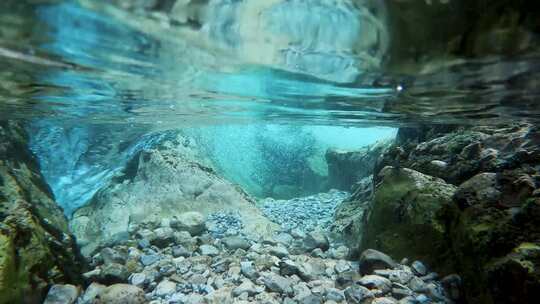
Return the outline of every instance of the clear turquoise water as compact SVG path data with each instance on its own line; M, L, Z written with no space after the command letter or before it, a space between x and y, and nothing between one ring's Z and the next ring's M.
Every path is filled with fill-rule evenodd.
M538 103L538 55L530 54L508 58L488 58L439 64L427 71L407 74L387 74L379 61L387 45L383 26L367 17L368 10L343 4L329 5L330 1L314 1L308 5L299 1L278 2L269 8L261 8L258 1L212 1L203 26L188 23L178 27L158 14L129 13L104 1L3 1L0 5L2 34L0 40L0 119L21 119L29 122L34 150L40 158L44 174L67 213L86 202L134 152L151 144L167 130L178 129L198 135L226 176L249 188L250 176L259 169L256 164L261 156L255 147L260 131L289 147L294 147L299 130L313 138L319 159L327 148L354 149L395 135L397 127L422 123L454 123L461 124L494 123L523 120L536 121L540 118ZM359 43L366 50L365 54L356 51Z

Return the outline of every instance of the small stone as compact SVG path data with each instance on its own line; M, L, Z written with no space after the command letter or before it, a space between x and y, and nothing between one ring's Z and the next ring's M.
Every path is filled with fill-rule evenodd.
M261 292L252 282L248 280L244 280L240 285L235 288L234 288L232 292L233 296L237 297L244 293L245 293L249 296L253 296Z
M155 237L150 243L158 247L163 248L167 246L175 241L174 232L173 228L167 227L162 227L154 230L155 236Z
M388 277L392 282L396 282L402 284L407 284L414 276L414 274L409 270L391 270Z
M99 268L97 268L90 271L86 272L82 274L85 279L94 281L99 279L100 273L101 275L101 269Z
M173 282L168 280L162 280L157 286L155 290L155 294L159 297L163 297L171 295L175 293L176 291L176 283Z
M409 281L408 286L412 291L420 293L423 293L427 291L427 286L423 280L417 277L414 277Z
M434 272L431 272L424 276L420 277L423 281L427 282L435 280L438 278L438 274Z
M191 256L191 252L188 251L184 246L180 245L177 245L172 248L172 253L173 257L177 258L178 257L186 257L186 258Z
M256 279L258 275L257 272L254 267L252 262L250 261L243 261L241 262L240 263L241 273L248 278L254 280Z
M289 259L285 260L284 260L279 263L280 269L280 274L282 275L289 276L294 275L299 273L299 269L297 264L291 260L287 260Z
M144 249L150 247L150 245L151 245L149 240L147 239L142 239L138 241L138 244L139 248Z
M280 233L276 236L275 237L275 241L278 243L285 245L289 245L292 243L293 239L293 238L290 234L286 233Z
M73 285L68 284L64 285L59 284L55 284L50 288L46 298L45 299L44 304L74 304L79 294L79 288Z
M427 269L423 263L419 261L414 261L411 265L411 267L416 274L420 276L423 276L427 274Z
M325 296L326 300L338 302L344 301L345 299L344 292L336 288L327 288L326 291Z
M206 229L205 221L204 217L201 213L197 212L188 212L180 214L178 217L173 218L170 223L170 226L175 229L182 231L187 231L193 236L199 235L203 233Z
M140 256L140 261L144 266L148 266L153 264L159 261L160 259L159 255L155 254L144 254Z
M322 250L323 249L317 248L316 248L311 252L311 256L319 258L326 258L326 256Z
M77 303L78 304L93 304L95 303L98 296L100 294L105 290L106 286L95 282L92 282L86 289L84 293L79 299Z
M416 296L415 300L417 303L424 304L424 303L426 304L431 302L427 296L423 294L419 294L421 295Z
M362 286L356 285L351 285L344 290L344 294L346 299L348 303L357 304L365 303L364 302L365 300L373 298L373 296L370 290Z
M374 270L379 269L391 269L395 267L396 263L387 255L379 251L372 249L366 249L361 255L359 261L360 272L363 274L371 274Z
M211 245L208 245L204 244L206 245L202 245L199 247L199 251L201 255L205 255L213 257L219 255L219 250L215 247Z
M333 247L330 251L330 255L333 259L342 260L347 259L349 255L350 251L348 247L342 245L334 249Z
M279 246L274 246L270 247L269 253L279 258L283 258L288 256L289 254L288 250L283 246L281 245L277 245Z
M379 298L375 298L371 303L372 304L396 304L397 302L397 301L391 298L383 297Z
M182 303L185 304L198 304L205 303L204 298L202 295L193 293L192 294L186 295L184 298Z
M339 274L347 271L351 269L351 265L346 261L342 260L338 260L335 265L335 271Z
M410 289L406 288L392 288L392 296L397 299L401 299L413 295L413 293Z
M291 235L295 238L304 239L307 235L303 230L296 228L291 230Z
M228 249L233 251L239 249L248 250L251 246L251 245L246 239L239 236L233 236L229 237L226 237L221 240L227 248Z
M104 264L116 263L121 264L125 264L126 260L126 257L122 255L117 251L111 248L107 247L104 247L100 252Z
M146 279L146 275L143 273L135 273L131 275L129 280L131 284L136 286L139 287L143 287L145 283Z
M141 239L143 240L147 240L149 244L154 240L156 236L154 232L148 229L142 229L138 231L137 230L136 236Z
M390 280L386 278L380 276L374 275L367 275L363 277L357 282L357 283L370 289L378 289L382 291L383 293L387 293L391 291L392 287L392 284Z
M202 274L195 274L189 278L189 282L193 284L202 285L207 283L207 278Z
M264 284L270 291L288 295L292 294L292 291L291 282L286 278L271 272L266 272L268 273L264 273L261 277Z
M300 304L321 304L322 302L322 298L318 295L312 294L302 298L297 302Z
M329 243L328 239L322 232L318 231L314 231L309 233L303 241L303 246L306 251L311 251L316 248L319 248L325 251L329 249Z
M145 294L143 290L135 286L127 284L115 284L105 288L101 294L99 295L101 303L114 304L123 304L127 303L134 304L142 304L147 303L145 296Z
M99 278L101 282L108 284L121 283L126 283L129 276L129 273L124 265L116 263L111 263L102 266L101 272Z

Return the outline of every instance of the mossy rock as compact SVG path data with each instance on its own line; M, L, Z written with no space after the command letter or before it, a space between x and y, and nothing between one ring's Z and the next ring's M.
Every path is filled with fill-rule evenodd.
M419 172L405 168L399 170L391 167L387 167L380 171L381 182L376 186L372 208L369 215L362 244L362 248L374 248L397 258L407 257L424 261L431 265L436 265L443 270L447 268L444 259L447 248L444 225L439 216L442 207L451 203L451 199L456 189L454 186L447 184L441 179L425 175Z
M18 124L11 122L0 122L0 304L9 303L39 303L43 298L49 285L56 283L78 283L82 280L80 274L83 269L83 263L74 242L67 229L67 221L60 207L54 202L50 190L39 171L39 165L27 146L28 138L22 127Z

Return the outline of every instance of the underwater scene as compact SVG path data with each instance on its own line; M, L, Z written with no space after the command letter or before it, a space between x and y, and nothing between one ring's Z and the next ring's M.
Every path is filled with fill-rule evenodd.
M1 0L0 5L0 304L248 304L319 304L540 303L540 0Z

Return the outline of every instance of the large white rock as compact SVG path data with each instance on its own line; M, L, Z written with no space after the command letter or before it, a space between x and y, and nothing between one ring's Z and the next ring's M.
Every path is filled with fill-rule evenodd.
M184 139L180 137L175 140L165 142L155 149L142 151L128 162L123 174L98 191L89 204L79 209L74 213L70 226L78 241L83 254L88 256L102 243L107 241L128 238L128 226L146 222L154 222L158 219L169 218L174 222L174 217L181 218L185 212L196 211L204 215L220 211L231 211L238 212L244 225L244 232L253 236L267 235L275 230L276 225L266 219L245 192L219 176L209 167L202 164L191 148L183 146Z

